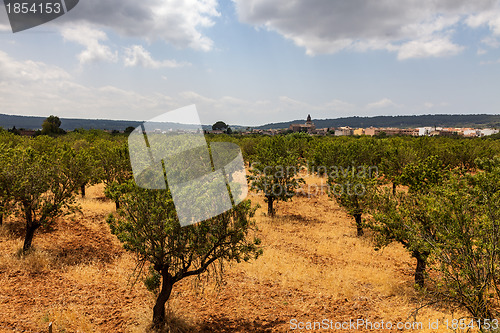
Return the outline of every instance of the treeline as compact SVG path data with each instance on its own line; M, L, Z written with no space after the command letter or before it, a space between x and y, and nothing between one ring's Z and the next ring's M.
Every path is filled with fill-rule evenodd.
M141 122L135 121L116 120L98 119L88 119L66 118L61 118L62 125L60 126L67 131L72 131L78 129L83 129L111 130L123 131L126 127L131 127L135 128L141 124ZM41 129L43 123L46 119L46 117L12 115L0 114L0 127L3 127L4 129L16 127L16 128L35 129Z

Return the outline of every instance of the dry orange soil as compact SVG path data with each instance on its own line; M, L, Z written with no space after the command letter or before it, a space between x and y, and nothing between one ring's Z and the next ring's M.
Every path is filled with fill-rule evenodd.
M306 177L312 197L298 197L290 202L277 204L277 217L273 219L265 216L266 207L261 197L250 194L251 201L262 205L255 216L265 253L256 261L228 266L224 283L218 289L212 282L194 289L196 279L186 279L175 285L169 304L172 332L310 332L314 330L293 330L294 324L326 320L339 323L362 319L373 323L386 322L422 322L424 329L418 332L447 332L442 320L459 317L440 309L427 307L412 315L421 302L412 284L414 261L401 246L394 244L381 251L374 251L370 233L358 239L351 218L334 202L314 188L322 182L319 178ZM54 332L145 332L150 322L154 297L140 281L134 285L128 282L134 266L134 256L123 250L120 243L110 232L105 220L107 214L114 211L114 204L103 199L103 186L95 186L87 190L87 198L78 200L83 212L59 220L50 229L38 230L34 240L35 252L22 259L16 255L22 246L22 224L11 216L0 230L0 332L48 332L49 321L53 323ZM429 320L440 320L441 327L437 330L427 329ZM315 330L320 332L337 331L356 331L348 328L344 330ZM381 332L399 331L395 328ZM368 331L365 326L357 331Z

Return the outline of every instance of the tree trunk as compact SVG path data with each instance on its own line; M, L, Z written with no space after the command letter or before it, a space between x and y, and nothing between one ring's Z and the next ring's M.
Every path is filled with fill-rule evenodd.
M82 184L80 188L81 192L81 197L84 198L85 198L86 194L86 184Z
M160 328L165 321L165 305L169 298L170 297L173 285L173 277L168 273L162 273L162 286L153 309L153 326L156 328Z
M267 197L268 205L268 215L272 217L274 217L275 214L273 205L274 201L274 198L272 197Z
M117 211L120 207L120 205L119 200L115 200L115 205Z
M354 214L355 222L356 222L357 232L357 236L359 237L363 236L364 232L362 226L362 214Z
M415 272L415 284L419 286L419 287L423 287L425 283L425 278L424 273L425 275L426 266L427 254L422 254L422 253L418 251L414 251L413 255L417 260L417 264Z
M393 182L392 185L392 189L393 195L396 195L396 189L397 187L395 182Z
M30 207L28 203L24 203L23 205L24 207L26 223L26 232L23 247L23 252L24 254L28 252L31 248L34 235L35 231L41 226L41 223L34 221L33 221L31 208Z
M24 254L28 252L31 248L34 235L35 231L38 229L39 225L40 224L34 223L27 224L27 226L26 233L23 246L23 252Z
M4 203L0 203L0 227L3 223L3 216L4 218L3 208L5 207Z

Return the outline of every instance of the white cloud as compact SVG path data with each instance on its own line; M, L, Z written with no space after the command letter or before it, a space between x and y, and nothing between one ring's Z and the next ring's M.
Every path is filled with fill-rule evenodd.
M493 48L495 49L500 47L500 40L497 38L490 36L486 37L481 40L481 43L491 48Z
M159 92L141 93L109 85L93 87L77 83L75 77L58 67L38 62L16 60L0 50L0 100L3 113L46 116L53 114L64 117L124 119L145 120L164 113L193 103L197 105L203 122L209 124L221 119L231 124L256 125L260 123L277 122L289 119L302 119L308 112L316 118L332 118L351 115L362 108L340 100L334 100L323 103L313 104L285 96L273 99L248 100L235 96L221 96L216 98L193 91L185 91L177 94L169 95Z
M488 24L494 32L498 26L500 32L500 15L493 15L498 8L498 0L480 0L472 2L467 0L402 0L398 1L388 0L373 1L369 0L346 1L318 0L312 2L308 0L234 0L240 21L277 32L297 45L305 48L307 54L335 53L344 50L352 50L360 52L371 50L385 50L397 53L398 60L423 57L440 57L454 55L462 51L463 47L452 42L452 36L456 27L465 20L470 25Z
M79 2L78 10L74 10L61 18L58 23L65 22L69 25L74 24L74 22L93 25L93 27L110 29L122 36L143 38L149 41L162 40L175 46L181 48L189 47L197 50L208 51L213 48L213 41L204 34L204 29L211 27L215 24L214 18L221 16L217 9L217 0L143 0L139 1L133 0L88 0Z
M132 67L139 66L147 68L155 69L162 68L174 68L186 66L191 65L188 63L180 63L174 60L168 60L158 61L153 59L150 53L146 50L140 45L133 45L125 50L124 64L128 67Z
M81 65L88 63L101 61L108 62L116 62L118 58L116 51L112 52L109 46L100 43L108 39L106 33L102 31L86 25L81 25L76 27L69 27L63 28L61 33L65 40L75 42L85 47L85 50L81 52L78 56L79 61Z
M37 82L43 83L48 81L59 80L63 80L69 78L70 76L67 72L60 68L55 66L50 66L43 63L29 60L23 61L15 61L7 55L8 54L0 50L0 81L6 84L12 80L21 84Z
M500 35L500 8L497 6L488 10L482 11L473 15L469 16L465 21L467 25L473 28L477 28L483 26L487 26L491 30L494 35Z
M394 102L390 99L386 98L384 98L380 100L372 103L367 104L366 107L368 109L377 109L392 108L396 107L398 108L402 106L400 105L399 105Z
M64 117L146 120L169 111L192 104L197 105L203 123L209 124L221 119L230 124L253 125L305 118L309 112L314 119L346 117L355 115L380 114L402 114L423 111L423 101L414 108L403 105L399 105L389 98L383 98L367 105L361 105L338 99L316 102L305 101L293 96L282 96L275 98L253 100L229 95L215 97L194 91L186 91L174 94L164 94L159 86L159 92L139 92L110 85L102 86L89 86L78 83L72 75L59 67L31 61L14 59L4 52L0 51L0 103L3 113L46 116L53 114ZM432 102L435 107L445 105Z
M451 42L446 38L433 38L435 39L421 40L417 40L406 43L401 46L398 51L398 59L401 60L412 58L442 57L455 55L461 52L465 48Z

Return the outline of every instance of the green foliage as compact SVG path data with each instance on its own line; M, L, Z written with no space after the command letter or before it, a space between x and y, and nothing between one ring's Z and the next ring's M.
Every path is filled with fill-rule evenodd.
M61 120L56 116L50 115L52 116L47 117L42 124L42 129L41 134L44 135L51 135L64 134L65 132L64 130L60 128L61 124Z
M221 121L218 121L212 125L212 130L217 131L215 130L222 131L226 132L229 127L225 122Z
M301 183L305 183L302 178L297 178L297 175L300 170L301 166L298 152L293 149L292 141L282 136L262 139L257 146L255 155L257 162L255 162L250 170L251 174L249 177L252 189L263 193L268 204L268 214L273 217L275 213L273 203L280 201L287 201L294 197Z
M161 275L155 270L153 266L150 266L149 269L148 274L144 280L143 281L147 289L152 292L156 294L159 292L159 289L161 285Z
M401 175L406 165L410 164L415 162L417 158L416 153L413 148L410 141L397 137L384 141L384 145L380 167L381 171L387 180L392 181L394 191L395 191L401 180Z
M200 267L206 268L211 263L219 259L232 260L249 260L259 255L258 240L247 241L246 236L256 225L249 219L254 215L255 209L251 205L249 201L245 201L232 210L211 219L198 224L185 227L181 227L177 217L171 195L168 190L148 190L137 187L133 182L129 181L119 186L122 193L120 200L124 207L108 219L112 231L123 242L126 249L137 253L142 260L150 262L155 265L156 270L168 269L171 274L180 278L187 274L189 268Z
M362 165L357 167L353 166L344 168L342 167L331 170L328 176L328 180L329 196L335 199L340 206L345 208L349 214L355 218L358 236L363 236L362 221L362 214L367 212L373 201L373 195L377 185L378 169L366 165Z
M250 233L256 228L254 223L251 219L256 211L249 201L244 201L233 209L211 219L181 228L170 192L166 190L148 190L137 187L131 180L121 185L122 194L120 198L121 208L107 219L112 232L124 244L124 248L135 253L140 267L147 263L151 264L154 269L162 277L162 284L154 310L153 321L157 324L164 320L165 314L165 304L169 297L173 285L180 280L189 276L197 276L211 269L217 277L222 278L224 262L256 259L262 252L259 239L251 237ZM154 276L147 279L147 283L152 289L158 284Z
M126 141L113 141L101 139L97 139L92 145L92 153L95 159L93 180L104 182L105 186L105 195L109 198L115 201L117 208L119 207L118 195L112 186L115 184L122 184L132 177L131 167L128 149Z
M129 134L133 132L135 128L131 126L127 127L124 131L125 134Z
M428 189L432 186L438 184L447 176L449 167L443 163L441 159L437 156L430 156L423 160L408 164L403 168L401 176L399 178L399 182L404 185L409 186L409 190L412 192L424 191Z
M353 166L355 167L363 165L372 166L379 166L382 154L380 141L370 137L336 137L334 138L319 138L310 144L310 151L308 155L309 165L313 170L309 171L316 173L323 173L334 168Z
M393 241L399 242L417 259L416 282L422 286L424 275L432 286L428 291L433 300L464 309L475 319L492 319L498 317L500 310L500 289L498 285L500 273L500 158L496 158L479 160L475 162L483 171L474 174L452 173L436 182L427 182L425 189L408 193L400 192L394 195L389 191L381 191L376 198L377 206L369 225L376 233L376 245L382 247ZM424 274L428 270L433 274Z
M500 313L500 290L499 286L500 266L500 158L477 161L485 170L474 175L458 176L451 177L449 181L440 186L436 186L429 195L435 199L433 221L436 227L436 238L426 240L433 249L431 259L432 264L431 268L435 273L431 275L436 289L432 291L433 296L440 301L461 307L469 312L474 319L496 319Z
M75 152L72 148L58 144L55 140L43 135L23 144L8 148L4 147L0 152L0 160L2 160L2 177L6 185L2 192L8 194L8 199L18 203L15 207L17 214L24 217L26 224L26 233L23 249L24 253L30 249L34 233L39 227L50 224L58 217L71 212L76 208L74 204L74 193L78 188L79 171Z

